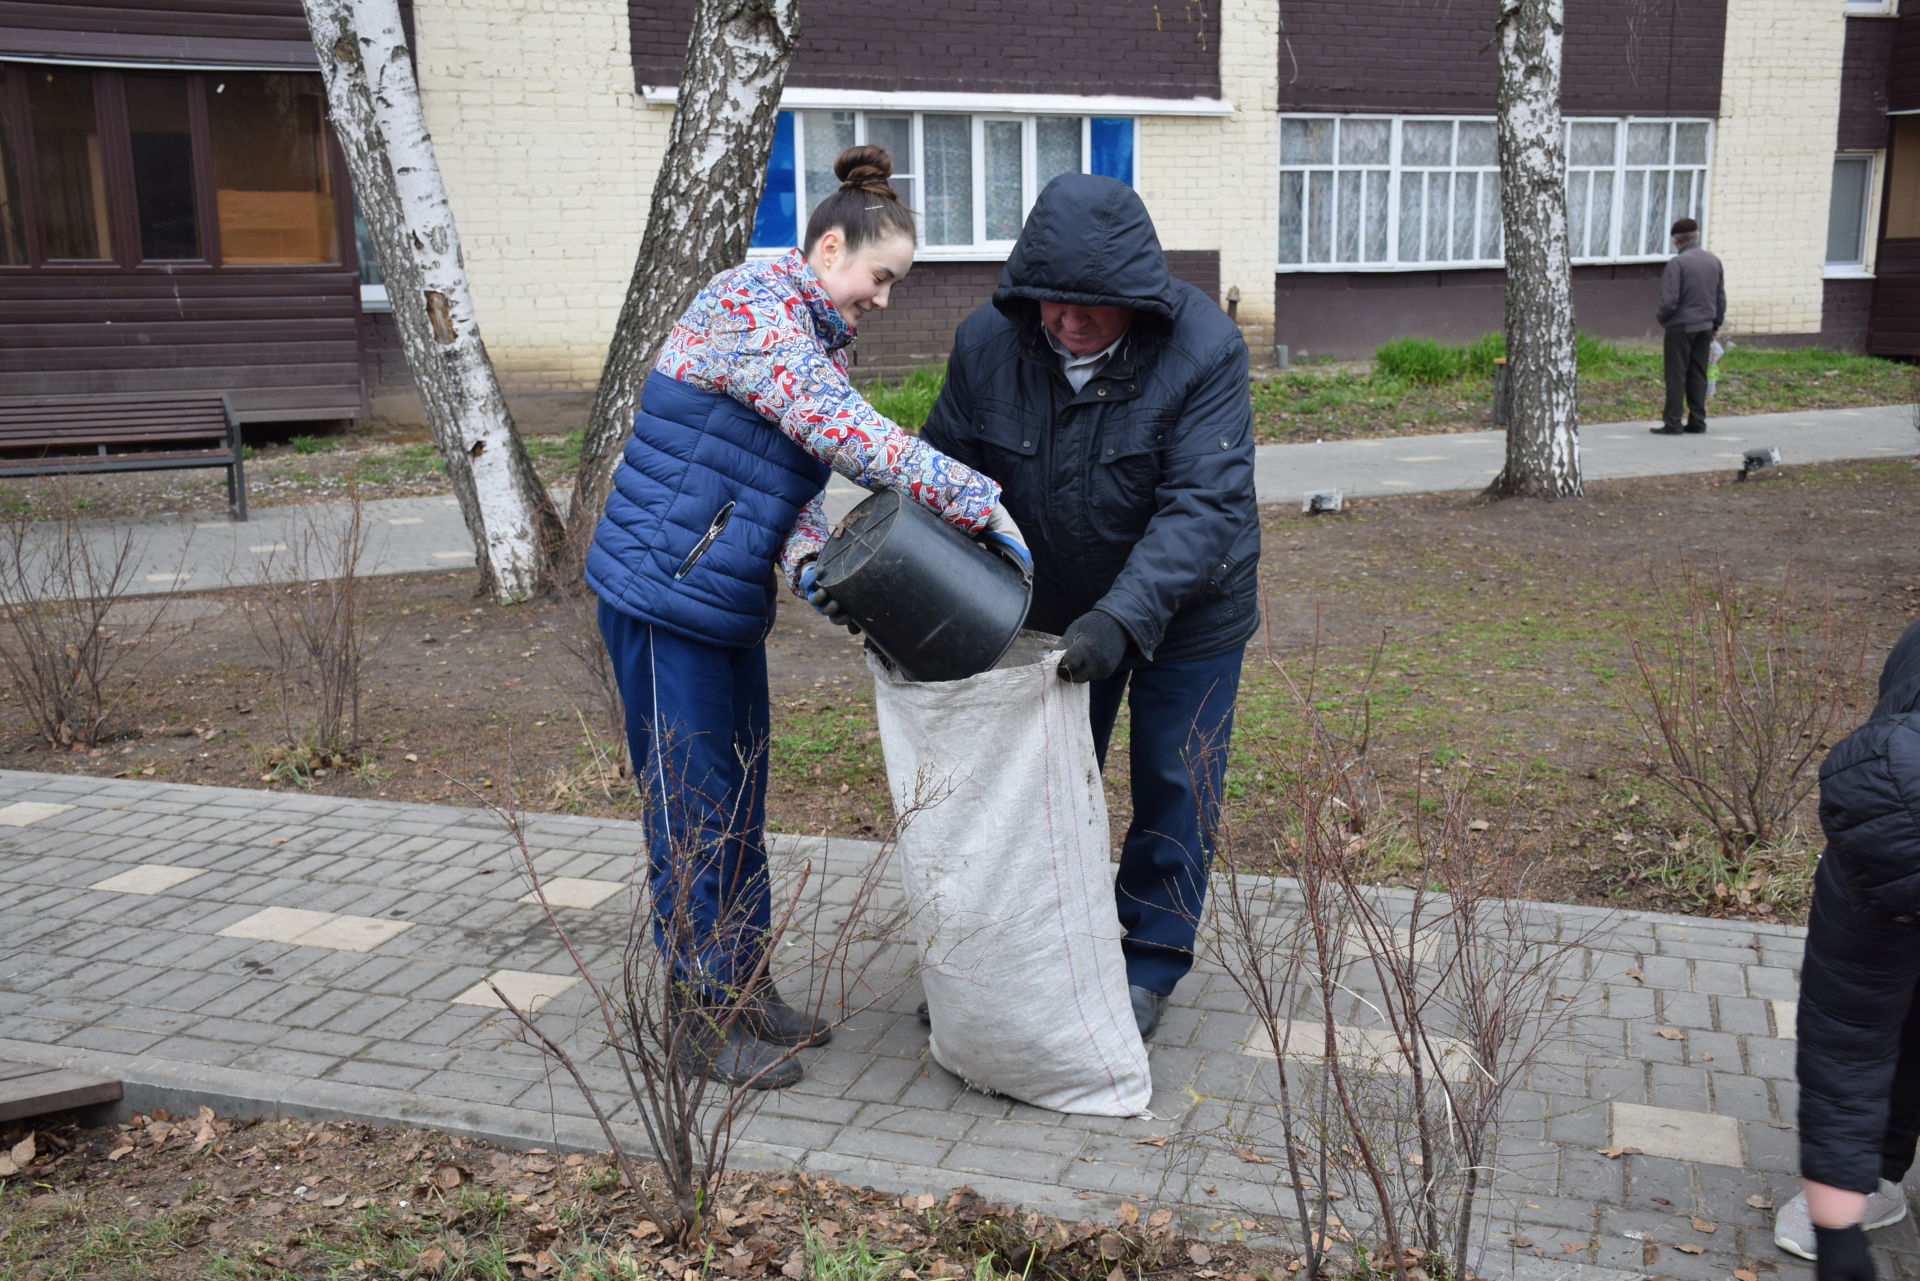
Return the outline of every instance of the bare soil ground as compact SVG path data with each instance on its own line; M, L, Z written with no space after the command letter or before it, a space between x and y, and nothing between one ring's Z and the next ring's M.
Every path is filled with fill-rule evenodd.
M799 1174L733 1174L710 1210L711 1239L688 1249L666 1241L660 1217L603 1156L510 1150L434 1132L377 1129L357 1124L231 1121L204 1110L194 1117L137 1116L128 1124L82 1128L69 1115L0 1127L0 1212L0 1276L25 1281L300 1281L360 1277L371 1281L499 1281L520 1277L575 1281L722 1281L727 1278L893 1278L897 1281L1051 1281L1193 1277L1239 1281L1286 1273L1278 1252L1197 1240L1173 1224L1170 1212L1128 1205L1115 1221L1074 1223L1011 1211L961 1187L943 1195L891 1196Z
M1723 565L1752 588L1782 593L1810 625L1833 610L1842 634L1866 649L1867 669L1834 693L1857 722L1884 650L1920 609L1920 466L1905 461L1796 467L1765 483L1735 484L1731 474L1596 484L1576 502L1489 504L1465 495L1415 496L1354 503L1339 517L1269 514L1262 559L1267 629L1248 651L1227 800L1235 838L1225 855L1243 867L1262 868L1281 824L1284 748L1302 732L1299 703L1286 682L1313 683L1313 703L1334 718L1365 705L1372 715L1370 764L1390 805L1411 813L1437 777L1468 784L1485 820L1526 834L1543 851L1534 893L1553 900L1796 918L1814 838L1810 806L1802 839L1753 869L1728 868L1701 854L1704 833L1631 765L1646 758L1623 707L1634 671L1628 637L1654 625L1658 592L1688 566L1706 572ZM255 635L258 592L234 591L174 601L144 676L119 703L115 740L85 752L56 751L37 738L17 688L0 701L0 766L459 804L514 795L525 807L632 816L631 786L608 769L617 737L582 659L596 641L590 601L549 601L502 609L475 600L469 573L367 579L363 612L371 639L360 708L364 760L299 779L275 760L292 735L278 713L272 669ZM768 646L774 706L770 824L777 830L871 838L884 834L889 810L869 684L858 643L802 606L786 601ZM1107 779L1116 834L1127 820L1123 723ZM1714 891L1734 872L1762 877L1749 903Z

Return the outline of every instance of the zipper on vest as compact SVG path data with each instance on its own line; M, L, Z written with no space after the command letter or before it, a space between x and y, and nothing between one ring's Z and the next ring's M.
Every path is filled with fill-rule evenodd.
M675 580L684 578L707 552L728 523L736 502L729 500L718 510L705 533L686 558L674 575Z

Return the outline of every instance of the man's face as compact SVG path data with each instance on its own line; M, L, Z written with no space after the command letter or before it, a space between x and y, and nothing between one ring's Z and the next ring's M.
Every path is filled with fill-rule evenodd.
M1083 357L1102 351L1116 341L1127 329L1136 309L1119 306L1085 306L1042 301L1038 304L1043 325L1056 341L1075 357Z

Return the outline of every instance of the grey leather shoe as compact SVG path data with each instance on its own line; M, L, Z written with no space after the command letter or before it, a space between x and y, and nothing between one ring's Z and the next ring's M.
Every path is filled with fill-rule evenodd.
M787 1088L803 1079L803 1068L787 1049L759 1039L748 1029L743 1018L733 1018L723 1027L695 1016L683 1028L675 1056L678 1069L687 1076L701 1075L728 1085L756 1090Z
M1136 1023L1143 1041L1151 1039L1157 1027L1169 999L1168 995L1135 985L1129 985L1129 994Z
M769 984L754 999L743 1004L737 1021L759 1040L781 1047L811 1047L827 1044L831 1039L831 1030L827 1022L791 1005Z

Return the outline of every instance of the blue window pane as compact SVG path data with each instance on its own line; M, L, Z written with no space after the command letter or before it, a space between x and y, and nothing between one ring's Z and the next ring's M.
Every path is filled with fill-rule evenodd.
M777 114L773 143L769 158L765 190L757 210L750 243L753 248L795 248L797 238L796 175L793 116L791 112L783 111Z
M1090 120L1091 150L1090 173L1112 177L1131 185L1134 180L1134 120L1126 117L1095 117Z

